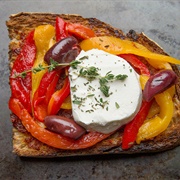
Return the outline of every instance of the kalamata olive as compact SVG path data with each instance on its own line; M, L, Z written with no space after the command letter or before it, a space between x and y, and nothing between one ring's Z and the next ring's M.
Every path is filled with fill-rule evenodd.
M62 134L62 135L73 139L77 139L81 137L84 133L85 135L86 130L71 119L69 119L65 117L54 115L49 115L51 116L46 116L44 120L44 123L47 129L56 133Z
M171 70L163 70L150 77L145 86L143 93L144 100L149 102L150 101L152 100L155 95L162 92L170 87L175 84L177 79L177 75Z
M57 62L60 63L68 63L75 59L79 53L80 52L80 48L78 42L76 38L72 36L71 36L63 39L54 44L46 53L44 57L45 62L47 62L47 64L50 64L50 60L52 59ZM63 67L59 67L57 68L61 68Z

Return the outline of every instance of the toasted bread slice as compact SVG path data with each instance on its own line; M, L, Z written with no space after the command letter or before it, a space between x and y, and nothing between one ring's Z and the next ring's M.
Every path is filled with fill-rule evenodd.
M138 145L136 144L131 148L125 151L121 150L122 137L123 129L115 133L106 139L102 141L94 146L90 148L79 150L63 150L54 148L42 143L33 137L23 127L21 123L15 115L11 115L11 119L14 125L13 130L13 151L20 156L35 157L58 157L69 156L84 155L107 154L124 154L143 153L158 152L168 150L180 145L180 89L180 79L179 81L180 74L178 68L174 65L172 65L173 70L175 71L178 76L178 82L176 85L176 94L173 99L174 104L175 108L174 116L168 128L162 133L153 139L148 141L142 142ZM108 35L137 42L143 45L153 52L167 55L159 45L150 39L143 33L137 34L135 31L131 30L126 35L119 29L113 27L97 19L93 18L84 18L78 15L64 14L36 13L18 13L20 14L11 15L9 19L6 23L9 31L9 36L11 40L9 46L9 51L10 69L12 66L13 62L18 55L19 49L26 34L39 25L46 24L50 24L54 25L56 17L58 16L62 18L66 21L72 22L79 23L88 27L94 30L95 34L98 36Z

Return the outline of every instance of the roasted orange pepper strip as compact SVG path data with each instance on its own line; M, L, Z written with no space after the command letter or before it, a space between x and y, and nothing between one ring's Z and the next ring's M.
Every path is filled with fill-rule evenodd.
M77 140L74 140L63 136L59 134L54 133L47 130L36 123L32 117L17 99L11 98L9 102L9 107L13 113L19 117L21 119L22 123L27 130L27 131L31 133L31 135L40 141L50 146L61 149L73 150L78 149L82 149L90 147L96 144L111 135L109 134L104 134L96 132L89 132L81 137Z
M95 36L95 35L94 31L87 27L77 23L67 23L66 26L68 33L69 33L83 39L87 39Z
M70 84L69 79L67 76L64 81L63 87L59 90L56 91L52 96L48 104L48 115L53 115L57 114L57 113L60 109L61 106L63 102L67 97L70 93Z

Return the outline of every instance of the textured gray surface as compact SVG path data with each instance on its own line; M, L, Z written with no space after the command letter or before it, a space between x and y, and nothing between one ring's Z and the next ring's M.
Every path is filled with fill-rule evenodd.
M29 12L45 12L64 13L79 14L85 17L95 17L112 25L121 29L126 32L130 29L133 29L139 32L142 31L157 42L171 55L180 59L180 25L179 21L180 17L180 1L176 0L168 0L164 1L158 0L111 0L95 0L97 1L90 0L86 1L80 0L70 0L48 1L43 0L35 1L20 1L0 0L0 86L0 109L1 113L0 124L0 179L6 180L17 179L81 179L109 179L107 180L116 179L180 179L180 146L174 149L163 153L142 155L117 156L111 156L111 155L99 157L95 156L91 157L79 157L55 159L26 159L17 157L16 155L12 154L12 148L11 139L12 135L11 130L12 127L9 118L9 112L7 104L10 93L8 83L8 45L9 41L5 23L11 13L12 14L24 11Z

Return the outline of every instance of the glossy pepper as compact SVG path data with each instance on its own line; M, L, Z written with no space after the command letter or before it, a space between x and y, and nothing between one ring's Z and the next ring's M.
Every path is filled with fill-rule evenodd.
M112 134L104 134L96 132L89 132L86 134L85 134L77 140L74 140L58 134L51 132L37 124L32 117L28 112L22 105L19 101L19 100L14 98L10 98L9 105L11 111L21 119L22 123L29 133L31 133L31 135L40 141L50 146L57 148L70 150L81 149L90 147L94 145L111 135Z
M61 18L60 17L56 17L56 41L58 41L68 36L73 35L76 37L78 37L82 39L87 39L93 37L95 37L95 35L94 31L93 31L89 28L85 26L78 23L70 23L65 21Z
M71 99L70 94L64 101L61 106L62 109L72 109Z
M139 74L143 75L150 76L150 74L149 70L145 64L140 61L138 57L132 54L120 54L119 56L121 57L131 64L134 68L134 69L138 70Z
M64 81L63 87L59 90L58 90L52 95L50 100L48 104L48 115L56 115L58 111L59 111L61 106L63 102L68 96L70 93L70 84L69 79L67 76Z
M95 35L94 31L87 27L77 23L67 23L66 27L69 34L71 34L82 39L86 39L90 38L95 37Z
M31 31L27 36L23 45L20 53L14 62L13 65L10 77L10 82L11 90L12 94L10 95L14 98L17 98L30 113L31 111L31 102L30 98L31 88L31 81L32 81L30 72L26 73L26 75L24 78L20 77L18 77L18 74L23 72L32 68L35 59L36 53L36 48L35 43L33 38L34 34L34 31ZM16 76L17 74L17 78Z
M159 113L160 109L159 105L154 101L149 111L147 118L147 120L151 118L152 118ZM140 75L140 82L142 90L144 89L145 85L149 78L148 76L144 75ZM170 95L172 99L175 93L175 85L172 86L166 90L169 94L170 94Z
M55 32L56 30L56 42L57 42L64 38L68 36L68 33L66 28L66 24L67 24L62 18L58 17L56 17Z
M36 59L34 63L33 68L38 68L39 66L43 66L42 67L47 65L44 61L44 56L46 52L54 43L53 38L55 35L55 28L51 25L42 25L35 28L34 38L37 49ZM47 71L47 69L43 70L40 70L42 71L36 73L32 72L32 99L34 95L34 94L38 87L43 76Z
M152 104L152 100L151 102L145 102L145 100L142 104L142 105L139 111L132 121L130 123L126 124L123 135L122 144L122 149L128 149L133 146L134 143L136 139L138 132L139 129L142 125L148 114L150 108Z
M44 121L44 119L47 115L47 109L50 98L54 92L55 90L55 88L59 78L59 72L57 71L53 71L51 72L46 72L42 78L39 86L34 95L32 103L33 105L34 114L35 118L41 121Z
M139 129L143 123L147 116L152 103L153 102L146 102L144 101L141 106L140 110L131 122L125 125L122 141L122 149L128 149L133 146L133 145L135 142L137 134ZM149 70L148 69L145 64L140 61L138 57L132 54L121 54L123 55L118 55L123 58L127 61L141 74L140 77L141 86L145 86L144 85L146 82L146 77L149 78L150 74Z
M96 37L90 38L81 42L80 45L81 49L86 51L95 48L100 49L115 55L124 54L133 54L139 56L145 57L148 62L151 62L151 65L153 65L153 67L158 68L156 63L157 59L159 62L167 62L175 64L180 64L180 60L178 60L172 57L160 54L154 53L150 51L145 47L142 45L138 43L127 40L123 40L119 38L107 36L103 36L101 37Z
M174 107L171 95L166 91L155 96L156 101L160 108L160 112L159 115L156 116L149 120L145 121L145 122L140 128L137 137L136 141L138 144L142 141L153 138L154 137L163 132L168 126L173 116L174 108Z

